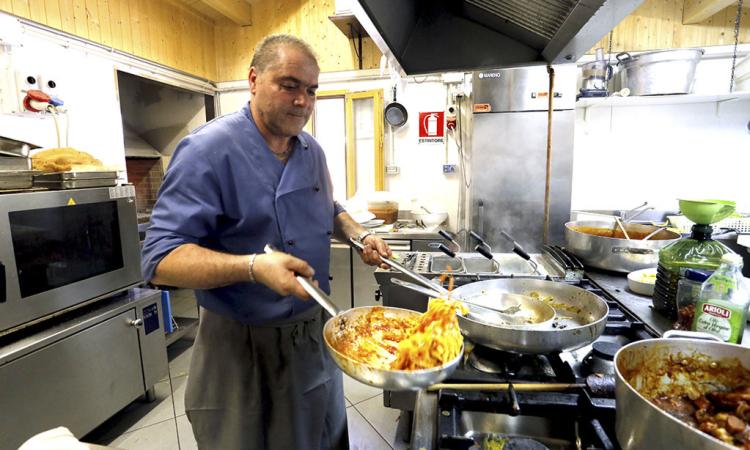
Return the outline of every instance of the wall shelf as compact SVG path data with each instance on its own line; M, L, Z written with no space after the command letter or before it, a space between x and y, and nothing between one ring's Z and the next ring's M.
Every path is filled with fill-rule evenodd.
M671 95L614 97L596 98L581 98L576 103L576 108L588 108L596 106L639 106L662 105L690 104L701 103L719 103L736 100L750 99L750 91L716 94L693 94Z

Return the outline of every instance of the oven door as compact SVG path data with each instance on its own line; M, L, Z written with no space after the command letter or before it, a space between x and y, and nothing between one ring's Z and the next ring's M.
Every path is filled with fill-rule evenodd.
M119 186L112 188L101 188L8 194L0 196L0 262L2 266L4 286L0 286L0 333L65 309L137 284L141 281L139 247L134 190L132 186Z

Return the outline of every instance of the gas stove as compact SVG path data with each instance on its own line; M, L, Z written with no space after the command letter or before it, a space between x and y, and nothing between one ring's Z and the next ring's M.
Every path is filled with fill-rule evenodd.
M401 420L411 420L410 448L439 449L481 449L486 441L508 439L505 449L619 449L614 433L615 413L613 357L618 349L629 342L654 337L642 322L621 308L615 297L584 276L581 264L557 247L540 255L531 255L544 270L543 275L507 271L495 274L466 271L454 273L454 283L458 286L477 280L514 277L541 277L545 279L574 285L598 295L608 303L609 313L603 335L592 343L575 351L538 355L514 354L475 345L467 341L467 355L462 364L444 384L454 386L420 393L384 392L384 405L403 410ZM427 299L408 294L406 290L389 290L390 278L399 275L392 272L380 277L384 305L425 310ZM438 273L432 269L436 254L416 254L407 260L413 269L427 276ZM488 383L498 385L493 390L477 390L467 386L454 387L458 383L472 385ZM526 262L512 254L507 256L510 261ZM529 383L541 391L526 391Z

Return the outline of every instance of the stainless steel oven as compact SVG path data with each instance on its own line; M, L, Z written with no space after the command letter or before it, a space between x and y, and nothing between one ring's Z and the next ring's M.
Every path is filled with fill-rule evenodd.
M117 187L16 193L0 195L0 281L0 335L47 316L138 284L141 280L139 242L136 214L134 187L129 185Z

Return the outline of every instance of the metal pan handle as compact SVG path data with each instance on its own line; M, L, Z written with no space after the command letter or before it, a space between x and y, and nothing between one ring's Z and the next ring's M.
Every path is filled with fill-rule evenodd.
M651 255L657 253L657 251L653 249L643 248L639 248L617 247L612 247L612 253L617 254L624 253L638 255Z
M305 278L300 275L295 275L296 279L302 286L305 291L316 301L330 314L334 317L340 314L340 310L337 307L331 300L325 292L318 287L309 279ZM278 251L272 245L268 244L264 248L265 253L270 254Z
M713 341L723 342L720 338L712 334L708 333L691 331L681 330L668 330L663 334L663 338L686 338Z

